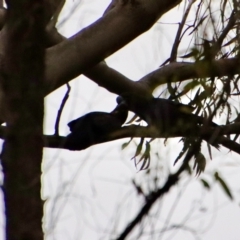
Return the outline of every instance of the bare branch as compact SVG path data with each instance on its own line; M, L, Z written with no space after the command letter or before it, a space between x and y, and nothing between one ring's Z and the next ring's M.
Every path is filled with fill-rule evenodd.
M168 178L163 186L156 191L155 192L151 192L147 197L146 195L146 200L144 206L140 208L140 210L136 216L127 226L124 230L116 240L124 240L129 234L141 221L149 212L154 203L166 193L178 182L180 176L185 170L191 158L190 158L185 161L184 160L181 166L176 173L172 174L169 175Z
M233 28L236 22L235 12L233 11L230 16L228 20L228 22L225 28L223 29L221 34L211 48L212 49L211 52L213 55L216 55L221 49L222 44L227 35Z
M174 41L170 57L170 62L172 62L176 61L177 55L178 47L180 43L181 39L182 36L181 36L183 28L186 22L187 18L192 6L195 1L190 1L186 10L183 16L181 23L180 22L179 27Z
M226 134L226 132L230 134L236 134L240 133L240 128L239 124L235 125L236 124L232 125L222 126L219 132L217 129L217 138L216 135L216 129L214 128L205 129L203 135L199 135L201 129L197 130L191 134L192 137L200 137L210 144L215 146L215 145L219 144L225 147L230 150L240 154L240 145L234 141L226 137L222 136ZM127 127L123 127L120 129L107 136L104 136L93 144L92 145L98 144L121 139L126 138L168 138L183 137L183 135L177 134L169 136L160 133L154 128L147 127L143 127L131 125ZM45 136L45 147L67 149L63 146L66 138L61 136ZM0 136L2 138L4 138L4 127L1 127ZM189 133L185 135L186 137ZM232 131L235 130L235 132Z
M236 58L230 58L228 59L224 59L216 60L212 62L212 69L203 69L201 63L205 63L200 61L196 63L186 62L180 62L172 63L168 65L158 69L147 75L140 80L144 85L148 86L152 92L157 86L168 83L173 82L179 82L190 79L197 78L203 78L213 76L217 77L228 76L232 76L240 73L239 64L239 60Z
M231 124L223 126L219 126L218 129L212 127L210 128L204 129L204 133L201 133L201 129L196 128L196 131L190 133L192 137L201 137L207 142L212 145L219 144L225 147L230 150L240 154L240 144L237 143L229 138L222 136L227 135L240 134L240 123L234 123L236 124ZM125 138L166 138L185 137L189 135L189 133L185 135L180 134L170 135L163 134L159 132L154 128L131 125L132 126L123 127L117 131L113 132L107 136L104 136L93 144L92 145L108 142ZM66 137L53 135L44 135L44 147L53 148L65 149L64 144ZM0 138L5 140L6 127L0 125Z
M55 124L55 131L54 135L59 136L59 125L61 117L62 112L67 101L68 100L70 91L71 91L71 88L68 82L66 85L67 86L67 90L63 99L59 108Z
M213 62L214 69L211 69L211 73L206 71L200 71L199 63L197 64L192 63L188 62L184 63L173 63L163 67L149 74L144 77L138 82L134 82L129 79L123 75L114 70L110 68L103 62L88 70L84 74L89 78L101 86L114 93L119 94L126 91L144 93L153 91L157 86L170 82L174 82L187 80L193 78L215 76L223 76L231 74L231 75L239 73L238 63L238 59L221 59ZM54 28L48 36L50 36L52 44L50 45L55 45L66 39L62 36ZM232 26L234 23L234 18L231 14L230 20L222 34L219 40L223 38L229 30L229 26ZM50 92L55 89L54 84L52 86L52 80L47 76L47 84L46 95ZM5 10L3 10L3 19L5 15ZM69 80L73 79L70 76ZM66 57L63 58L67 59Z
M182 1L178 0L165 1L161 0L155 1L156 0L142 1L134 8L128 5L118 6L110 11L110 12L88 27L84 29L74 36L63 42L47 50L46 55L46 73L47 91L50 92L81 74L82 72L98 63L119 49L150 28L159 18L159 17ZM115 29L118 29L118 34L115 34Z
M122 74L115 70L109 67L105 62L102 62L85 72L84 73L85 77L86 76L96 83L100 86L108 90L109 91L119 95L122 93L127 92L137 92L140 94L146 95L149 91L148 86L141 82L135 82L131 80Z

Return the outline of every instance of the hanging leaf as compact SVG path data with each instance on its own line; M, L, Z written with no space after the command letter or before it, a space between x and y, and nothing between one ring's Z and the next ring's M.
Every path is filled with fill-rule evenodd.
M200 179L200 181L207 190L211 190L209 189L211 188L209 184L206 180L202 179Z
M208 142L207 145L207 147L210 159L212 160L212 155L211 146Z
M183 143L183 147L181 151L175 160L173 165L174 165L179 161L189 148L189 143L190 145L189 139L185 138L182 138Z
M198 176L203 172L204 172L206 165L206 159L204 155L200 152L195 155L195 160L193 168L193 170L197 171L196 172L196 176Z
M141 152L144 141L144 138L141 138L140 142L137 147L134 157L132 157L132 159L138 156Z
M123 143L121 147L122 150L126 148L130 143L133 139L132 137L128 142Z
M197 48L193 48L190 50L192 51L184 55L178 57L183 58L189 58L194 57L192 58L197 59L200 53L198 49Z
M141 162L142 162L142 164L140 168L140 172L141 170L145 170L149 168L150 162L150 156L151 146L149 142L147 140L146 144L146 148L145 151L139 161L138 164Z
M231 200L233 200L233 197L231 192L225 181L219 176L218 172L215 172L214 176L216 181L218 182L226 194L230 199Z
M187 149L186 149L183 147L182 151L181 151L175 160L173 165L175 166L175 165L179 160L179 158L180 160L182 156L183 156Z

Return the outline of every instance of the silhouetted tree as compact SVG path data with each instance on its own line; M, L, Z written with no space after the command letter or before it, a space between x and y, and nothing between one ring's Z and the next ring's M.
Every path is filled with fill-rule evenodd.
M1 49L0 81L1 90L0 109L2 113L0 117L2 123L6 123L5 127L1 126L1 136L4 140L1 158L4 176L3 190L6 212L6 239L15 240L43 239L42 223L43 205L40 195L41 181L41 163L43 147L62 148L73 150L81 150L95 144L128 137L141 139L135 157L140 156L141 169L148 168L151 141L147 141L145 153L140 152L145 138L163 138L182 137L183 147L177 158L176 162L186 154L181 166L175 174L169 174L165 183L159 188L145 196L145 203L137 215L120 235L118 239L125 239L147 214L155 202L177 183L182 172L191 170L188 163L194 156L197 175L201 173L205 166L205 158L201 150L202 139L217 148L222 145L232 151L240 154L240 146L237 140L240 133L240 126L238 120L239 109L231 103L230 98L238 99L239 91L238 83L240 70L239 65L239 1L209 1L207 6L203 0L195 1L167 0L113 0L102 16L95 22L68 39L59 34L55 26L59 15L64 4L65 0L6 0L6 9L2 4L0 12L1 33L0 37ZM56 135L50 136L43 136L42 129L44 110L43 103L44 97L81 74L84 75L105 89L120 96L116 109L111 112L92 112L69 123L71 133L66 137ZM108 66L103 60L143 33L149 30L163 15L182 2L186 4L182 19L179 25L169 58L159 68L135 82ZM127 118L127 110L132 111L139 117L148 123L147 127L133 125L121 127ZM179 45L187 33L192 37L192 44L182 57L179 53ZM151 97L153 92L160 85L165 86L164 93L167 99ZM225 122L221 127L213 123L213 118L222 114L226 114ZM220 182L230 198L232 197L230 190L217 173L214 178ZM188 106L180 103L185 96L190 100ZM192 10L196 17L187 22L188 16ZM189 132L196 127L197 131Z

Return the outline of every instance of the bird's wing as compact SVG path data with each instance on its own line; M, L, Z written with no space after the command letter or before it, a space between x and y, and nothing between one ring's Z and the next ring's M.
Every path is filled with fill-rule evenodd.
M102 116L103 115L108 113L102 112L91 112L71 121L66 125L68 125L71 132L76 128L82 128L87 126L88 125L92 124L92 122L97 122L99 118L100 120Z
M173 103L177 106L179 111L183 113L190 114L195 110L195 108L189 105L184 104L175 102L171 102Z

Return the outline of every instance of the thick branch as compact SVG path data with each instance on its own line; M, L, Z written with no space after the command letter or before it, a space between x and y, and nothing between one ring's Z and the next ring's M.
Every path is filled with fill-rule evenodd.
M62 7L62 4L64 0L48 0L46 1L45 2L45 20L47 24L58 9L60 7Z
M149 87L150 90L152 91L160 85L172 82L177 82L186 80L194 78L203 78L213 76L217 77L228 76L232 76L240 73L239 62L238 58L231 58L229 59L224 59L216 60L212 62L212 68L210 69L203 68L202 65L205 62L190 63L192 62L184 62L180 63L178 62L169 64L158 69L152 72L141 79L140 82Z
M0 29L2 29L2 27L3 27L6 20L6 11L7 13L6 9L2 8L0 8Z
M141 94L145 95L150 90L143 83L139 82L135 82L131 80L119 72L110 67L103 61L93 67L83 73L84 75L93 81L100 86L106 89L111 92L115 93L119 95L124 92L136 92L141 95ZM60 34L58 33L56 28L52 28L50 29L46 29L48 30L47 35L48 40L48 44L50 44L53 46L65 40L66 40L66 38Z
M152 0L146 1L141 0L138 5L131 6L130 4L116 7L97 21L74 36L63 42L47 50L46 57L46 73L47 91L50 92L77 76L87 69L101 61L119 49L150 28L157 20L160 16L182 1L178 0L165 1L161 0L156 1ZM116 28L118 32L116 35Z
M103 62L84 72L83 74L99 85L110 91L119 95L124 92L137 92L140 94L145 94L154 90L158 86L170 82L174 82L187 80L193 78L205 77L214 76L225 76L237 74L240 72L239 67L239 63L237 59L233 58L231 59L223 59L214 61L212 69L201 68L201 63L184 62L180 63L172 63L168 65L158 69L147 75L140 80L136 82L134 82L115 70L109 67ZM49 39L51 39L52 45L55 45L65 40L66 39L57 33L56 29L52 29L48 34ZM46 89L46 94L55 89L54 84L51 84L50 76L47 76L47 85L51 85L51 87ZM2 13L0 10L0 15L4 20L5 16L5 10L2 10ZM70 81L73 78L69 78ZM211 72L207 71L211 70ZM63 58L67 59L66 57Z
M89 70L83 73L86 76L96 83L100 86L118 95L125 92L135 92L141 95L141 94L145 94L149 92L148 85L147 87L144 83L137 81L135 82L131 80L119 72L108 66L105 62L101 62Z
M169 138L182 137L182 135L176 135L167 136L158 132L157 132L155 128L143 127L131 125L127 127L123 127L119 130L114 132L110 135L104 136L93 144L98 144L125 138L132 138L134 137L139 138L143 137L148 138ZM206 128L204 133L201 137L209 143L214 145L219 144L225 147L230 150L240 154L240 145L234 141L222 135L229 134L240 134L240 124L232 124L225 126L221 126L219 130L217 130L214 128L209 128L206 132ZM44 146L51 148L58 148L65 149L64 144L66 137L58 136L44 136L45 142ZM191 137L197 136L198 137L201 131L200 130L191 133ZM4 138L4 127L1 127L0 136L2 138ZM212 138L216 135L216 131L217 135L213 142ZM188 136L189 134L184 135Z
M191 62L179 62L171 63L156 70L148 74L138 81L134 82L122 74L111 68L107 66L105 62L101 62L90 69L82 73L100 86L106 89L111 92L115 93L119 95L124 92L136 92L139 94L146 94L147 92L151 92L160 85L165 84L171 82L175 82L187 80L193 78L198 78L214 76L219 77L232 75L239 74L240 70L239 65L239 60L236 58L232 58L228 59L224 59L216 60L213 63L213 69L208 69L204 68L204 72L200 62L195 63ZM63 37L55 31L50 32L49 35L53 40L53 42L62 42Z
M195 63L191 62L173 63L162 67L145 76L137 82L134 82L115 70L109 67L103 62L97 65L82 73L93 81L111 92L118 94L118 95L124 92L137 92L140 94L145 94L154 90L158 86L170 82L174 82L187 80L193 78L205 77L214 76L225 76L237 74L240 72L239 67L239 61L235 58L230 59L226 59L216 60L213 63L214 68L210 69L202 68L201 66L201 62ZM56 29L52 29L48 34L49 38L50 38L53 45L62 42L66 39L57 33ZM46 95L50 91L55 89L53 85L50 90L48 87L46 90ZM49 85L51 81L48 76L47 85ZM3 18L6 15L3 14ZM5 12L3 9L4 14Z

